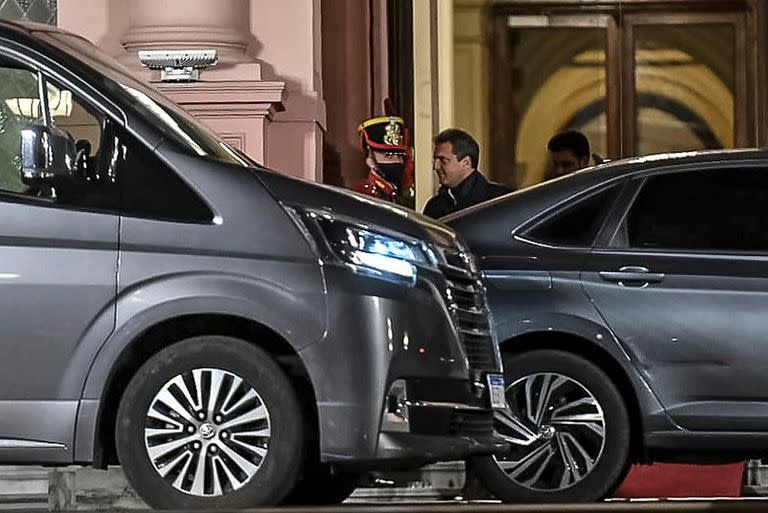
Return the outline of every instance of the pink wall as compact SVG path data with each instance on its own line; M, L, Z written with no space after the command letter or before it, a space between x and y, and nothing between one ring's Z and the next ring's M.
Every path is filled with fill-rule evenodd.
M321 51L320 0L251 0L251 31L253 38L249 47L249 54L263 62L262 73L265 80L278 80L286 83L285 111L276 114L267 130L270 143L267 149L267 162L276 169L313 180L322 181L322 143L326 125L326 113L323 98Z
M325 106L322 98L321 65L320 0L89 0L87 9L83 8L83 0L58 0L59 26L83 35L136 70L137 75L147 79L158 76L142 69L134 56L137 49L193 46L189 43L213 46L223 41L221 64L202 73L203 82L216 82L221 86L213 89L201 83L199 87L187 87L179 97L173 87L162 86L171 96L197 115L229 141L241 141L240 146L255 158L280 171L313 180L322 180L322 143L325 126ZM222 103L223 90L238 94L228 103ZM241 32L246 42L242 50L237 50L238 37L231 37ZM132 52L126 55L121 44L130 41ZM227 16L230 11L248 13L244 16ZM272 109L262 103L266 100L274 100ZM178 44L174 45L173 33L178 33ZM242 87L258 90L255 95ZM257 82L262 80L266 88L260 88ZM189 89L197 89L196 94L190 95Z
M82 0L58 0L58 26L62 28L82 35L111 55L119 55L123 49L120 42L123 35L128 29L129 23L129 6L127 0L90 0L85 9Z

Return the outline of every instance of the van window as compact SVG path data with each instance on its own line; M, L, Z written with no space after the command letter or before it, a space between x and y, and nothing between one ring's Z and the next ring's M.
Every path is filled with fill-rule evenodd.
M213 213L206 204L175 171L170 168L152 151L142 143L115 126L115 140L121 142L119 165L121 192L121 213L131 216L190 223L210 223L213 219Z
M101 210L116 210L118 206L118 194L115 174L105 173L101 148L102 133L105 125L105 117L83 101L69 89L22 65L3 59L0 63L0 192L6 200L29 201L41 201L52 205ZM73 174L51 181L32 180L22 173L21 152L22 131L36 127L55 128L74 145L75 151L71 154ZM45 91L45 97L41 97L41 91Z

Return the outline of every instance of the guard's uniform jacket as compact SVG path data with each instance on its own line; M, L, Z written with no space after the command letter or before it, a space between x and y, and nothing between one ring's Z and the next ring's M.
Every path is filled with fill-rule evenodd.
M360 193L389 201L394 203L398 202L398 191L395 185L374 170L369 170L368 176L364 179L356 183L352 186L352 190Z

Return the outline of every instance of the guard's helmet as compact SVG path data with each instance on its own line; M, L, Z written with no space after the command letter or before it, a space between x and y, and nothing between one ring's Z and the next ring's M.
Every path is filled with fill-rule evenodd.
M402 164L379 164L379 171L384 178L395 186L398 191L404 191L414 186L413 160L409 142L409 134L403 119L398 116L382 116L368 119L357 126L362 148L366 151L371 150L378 152L397 153L404 155Z
M391 152L400 152L405 153L409 150L408 132L405 126L403 119L397 116L383 116L369 119L361 123L358 127L358 131L363 149L370 149L378 151Z

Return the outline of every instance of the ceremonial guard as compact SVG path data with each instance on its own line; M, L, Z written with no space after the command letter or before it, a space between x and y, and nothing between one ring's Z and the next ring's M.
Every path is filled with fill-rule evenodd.
M383 116L369 119L361 123L358 128L361 145L366 154L365 161L368 168L368 176L352 186L354 191L413 208L415 200L413 157L409 143L408 131L402 118L397 116Z

